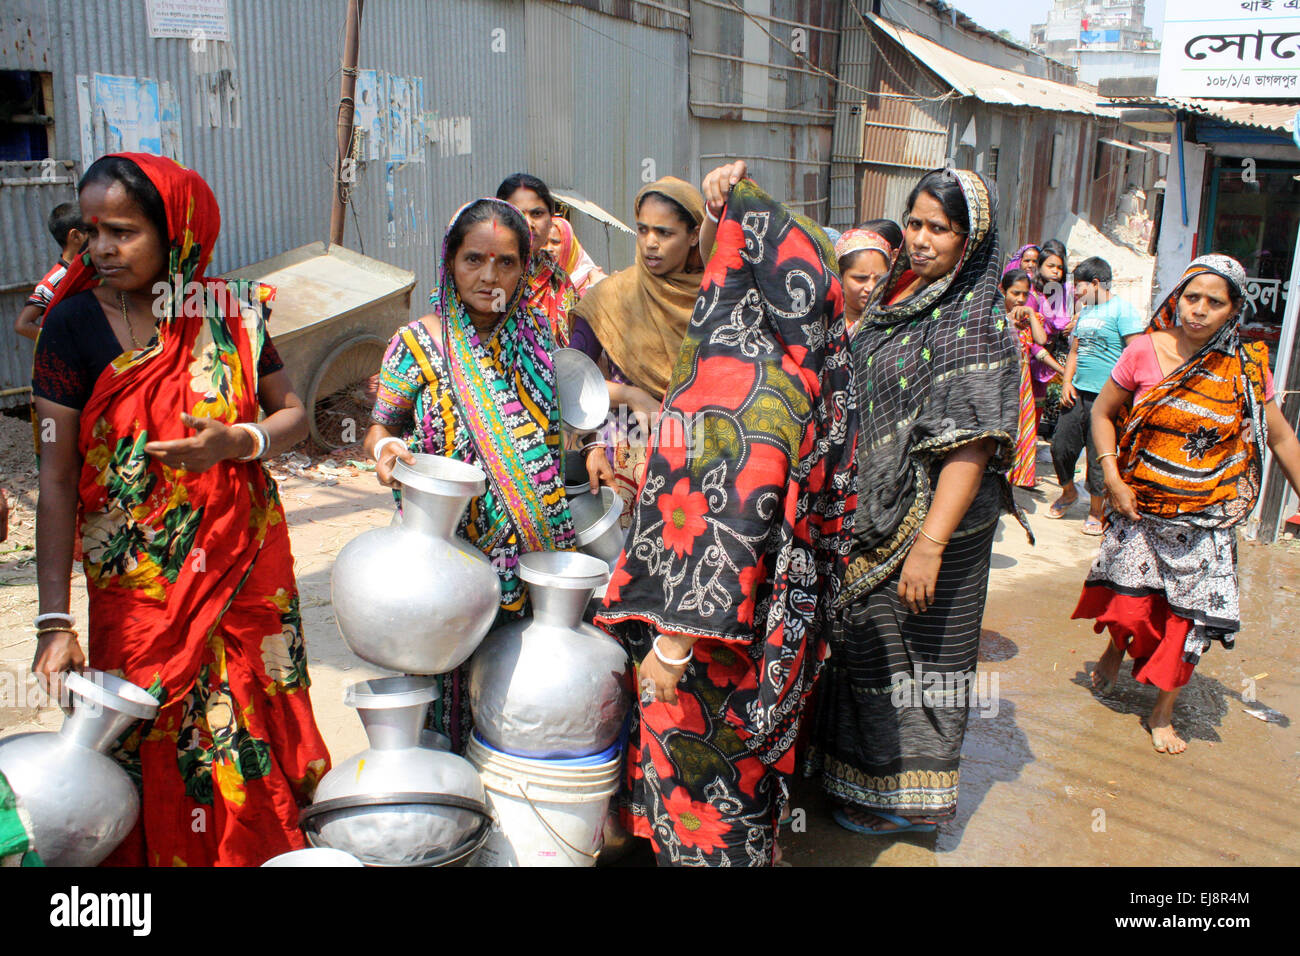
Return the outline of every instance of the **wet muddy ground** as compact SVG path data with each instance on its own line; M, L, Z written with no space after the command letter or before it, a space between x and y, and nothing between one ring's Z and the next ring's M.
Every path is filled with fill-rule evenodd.
M1242 630L1234 650L1211 649L1179 700L1173 723L1190 745L1179 757L1155 754L1142 723L1156 692L1131 680L1126 663L1113 697L1102 701L1088 689L1087 672L1105 646L1088 623L1069 619L1097 542L1078 531L1087 505L1080 503L1063 522L1043 518L1056 489L1041 481L1035 493L1018 492L1038 540L1032 549L1017 525L1005 518L995 551L979 669L996 699L971 715L963 756L958 817L934 834L876 838L850 834L836 826L816 784L796 780L793 803L804 830L782 834L781 847L792 865L1294 865L1300 862L1300 736L1292 722L1299 716L1300 544L1241 545ZM368 474L331 483L290 476L280 483L291 527L313 682L312 697L320 728L336 762L366 746L360 723L341 702L344 685L381 673L353 657L339 638L329 603L329 576L335 554L353 535L391 519L391 498ZM0 734L57 727L61 719L55 708L35 709L15 689L31 662L36 595L33 541L34 473L3 476L15 507L10 538L0 549ZM84 585L74 583L74 611L84 620Z

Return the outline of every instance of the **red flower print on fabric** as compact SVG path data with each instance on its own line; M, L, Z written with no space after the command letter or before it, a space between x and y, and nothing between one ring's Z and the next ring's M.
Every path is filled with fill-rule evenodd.
M631 581L631 577L621 562L611 577L606 589L605 606L620 599L622 587Z
M744 263L739 252L746 246L740 223L730 219L724 219L718 226L715 236L715 250L713 256L709 259L702 282L702 289L707 289L714 285L720 286L725 283L728 273L741 269Z
M741 570L739 577L741 591L745 596L738 610L738 618L739 622L752 625L755 606L755 596L758 586L766 577L764 560L760 559L759 563L754 566Z
M683 849L697 847L706 853L725 848L724 837L730 827L723 820L720 811L706 803L699 803L692 800L685 788L680 786L664 797L664 807L672 822Z
M706 497L702 492L690 492L690 479L682 478L675 485L672 493L661 496L657 503L664 521L662 535L665 548L673 548L678 557L692 553L694 540L708 527L702 517L708 509Z

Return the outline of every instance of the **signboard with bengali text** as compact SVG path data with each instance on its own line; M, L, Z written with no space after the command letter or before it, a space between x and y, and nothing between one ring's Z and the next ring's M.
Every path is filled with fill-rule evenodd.
M1167 4L1157 91L1160 96L1230 99L1300 99L1300 0L1180 0Z

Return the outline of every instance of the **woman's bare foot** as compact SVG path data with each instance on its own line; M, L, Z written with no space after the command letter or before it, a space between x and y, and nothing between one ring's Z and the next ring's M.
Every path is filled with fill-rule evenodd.
M1103 696L1109 695L1113 690L1123 658L1123 651L1116 646L1113 640L1108 640L1106 649L1090 675L1092 688Z
M1171 723L1173 707L1180 689L1170 691L1160 690L1148 722L1154 748L1158 753L1180 754L1186 750L1187 744L1174 730Z

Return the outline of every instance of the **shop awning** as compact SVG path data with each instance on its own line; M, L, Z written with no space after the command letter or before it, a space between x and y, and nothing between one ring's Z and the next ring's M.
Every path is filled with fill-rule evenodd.
M606 211L597 204L574 192L563 192L552 190L553 197L572 208L576 209L597 220L617 228L631 235L635 232L616 217Z
M1146 150L1138 146L1116 140L1111 138L1101 137L1098 142L1108 145L1144 154Z
M1208 99L1148 96L1114 98L1117 106L1133 108L1154 107L1179 109L1216 119L1234 125L1294 134L1295 120L1300 101L1263 103Z
M1098 95L1094 90L1078 87L999 68L967 58L931 40L872 14L865 14L871 22L900 45L924 66L936 74L959 94L973 97L990 104L1022 107L1026 106L1046 110L1118 118L1119 111L1098 103Z

